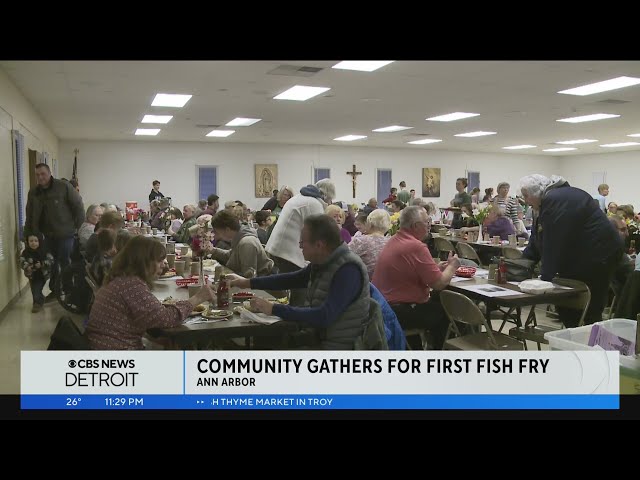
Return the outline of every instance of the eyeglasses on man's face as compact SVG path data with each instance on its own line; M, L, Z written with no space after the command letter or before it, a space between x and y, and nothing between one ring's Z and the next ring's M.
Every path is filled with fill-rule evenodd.
M429 221L417 221L419 222L415 222L415 225L421 224L425 226L425 228L430 228L431 226L431 222Z

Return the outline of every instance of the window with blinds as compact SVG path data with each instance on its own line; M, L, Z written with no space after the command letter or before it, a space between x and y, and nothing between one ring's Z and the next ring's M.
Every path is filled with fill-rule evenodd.
M18 220L19 240L23 238L23 230L25 222L25 208L26 210L25 201L24 185L25 179L24 137L18 130L12 130L15 149L16 173L16 189L18 216L17 214Z
M198 189L199 197L195 200L205 199L212 194L217 194L217 167L210 167L198 166Z
M330 178L330 169L328 168L314 168L314 183L316 183L321 180L324 179Z

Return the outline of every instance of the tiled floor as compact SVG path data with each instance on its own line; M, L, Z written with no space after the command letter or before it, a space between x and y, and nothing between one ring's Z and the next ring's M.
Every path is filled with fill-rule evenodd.
M47 303L40 313L31 314L32 302L31 293L27 287L22 293L20 298L0 321L0 394L20 394L20 350L46 350L52 333L60 316L69 315L80 325L82 321L82 316L69 313L59 305L57 301ZM43 294L49 293L47 288Z
M49 343L50 337L60 317L64 315L70 315L78 325L82 325L83 317L69 313L55 301L46 304L42 312L31 314L32 300L30 292L26 288L23 292L21 297L0 321L0 394L20 394L20 350L45 350ZM559 322L550 319L545 316L544 305L537 308L537 317L540 324L559 326ZM493 320L492 327L497 330L500 326L501 320ZM536 351L537 345L532 342L528 342L528 348ZM525 319L530 309L524 308L521 317ZM503 330L506 334L513 325L508 323ZM548 349L547 345L542 345L542 349ZM49 292L46 288L45 295Z

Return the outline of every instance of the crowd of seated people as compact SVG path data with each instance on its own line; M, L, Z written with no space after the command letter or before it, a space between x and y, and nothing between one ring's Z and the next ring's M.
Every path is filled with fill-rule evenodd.
M429 332L429 348L442 348L448 321L438 300L438 291L447 287L461 261L453 254L443 261L435 260L426 244L433 220L440 220L441 214L433 203L410 194L406 203L393 188L382 209L373 197L361 212L342 202L335 202L335 187L329 178L301 188L298 194L290 187L284 186L253 216L245 203L238 200L227 201L221 211L218 195L210 195L202 209L189 203L181 210L167 207L162 198L152 200L150 221L162 226L173 241L190 244L197 228L207 225L213 232L215 239L210 255L234 272L233 285L245 288L291 291L290 305L275 305L257 298L251 303L256 310L299 323L302 331L313 332L306 347L328 349L352 349L363 330L362 325L371 320L370 299L380 306L389 345L403 343L392 339L395 324L405 330L417 328ZM99 287L90 317L87 334L93 348L110 349L143 348L142 338L148 328L174 326L183 322L193 302L180 302L171 308L161 305L151 291L154 281L162 270L166 253L161 242L125 231L122 216L111 204L90 206L78 235L85 257L91 264L91 273ZM540 225L546 225L551 211L547 205L560 193L579 194L561 188L569 185L536 177L521 184L526 206L518 198L509 196L510 184L501 181L493 198L493 189L485 189L488 214L483 223L483 231L507 241L509 235L530 236L525 224L525 208L532 207L534 227L538 229L525 253L526 258L558 261L551 248L553 233L540 234ZM466 193L467 179L459 178L456 182L457 193L451 204L456 207L451 226L466 231L480 229L472 211L478 207L479 189ZM609 225L619 233L619 241L628 244L637 220L632 205L608 204ZM612 280L619 290L636 264L636 258L627 254L620 258L615 256L616 268ZM583 278L580 270L564 269L567 277ZM399 214L399 230L391 229L391 214ZM210 290L203 289L195 301L214 297ZM412 348L424 348L415 337L408 340ZM590 311L589 321L594 321L598 307L602 300ZM588 278L599 296L603 289ZM556 274L565 267L558 262ZM603 261L613 261L613 253Z

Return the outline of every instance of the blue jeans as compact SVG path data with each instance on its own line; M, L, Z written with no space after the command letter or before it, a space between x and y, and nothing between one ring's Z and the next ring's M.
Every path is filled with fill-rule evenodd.
M34 272L31 279L29 279L33 300L34 305L36 304L43 305L45 301L45 298L42 292L46 281L40 272Z
M52 268L49 286L50 289L53 293L56 289L58 273L62 271L62 269L70 264L70 258L74 243L74 237L72 236L67 238L54 238L48 237L46 240L48 249L54 258L54 264Z

